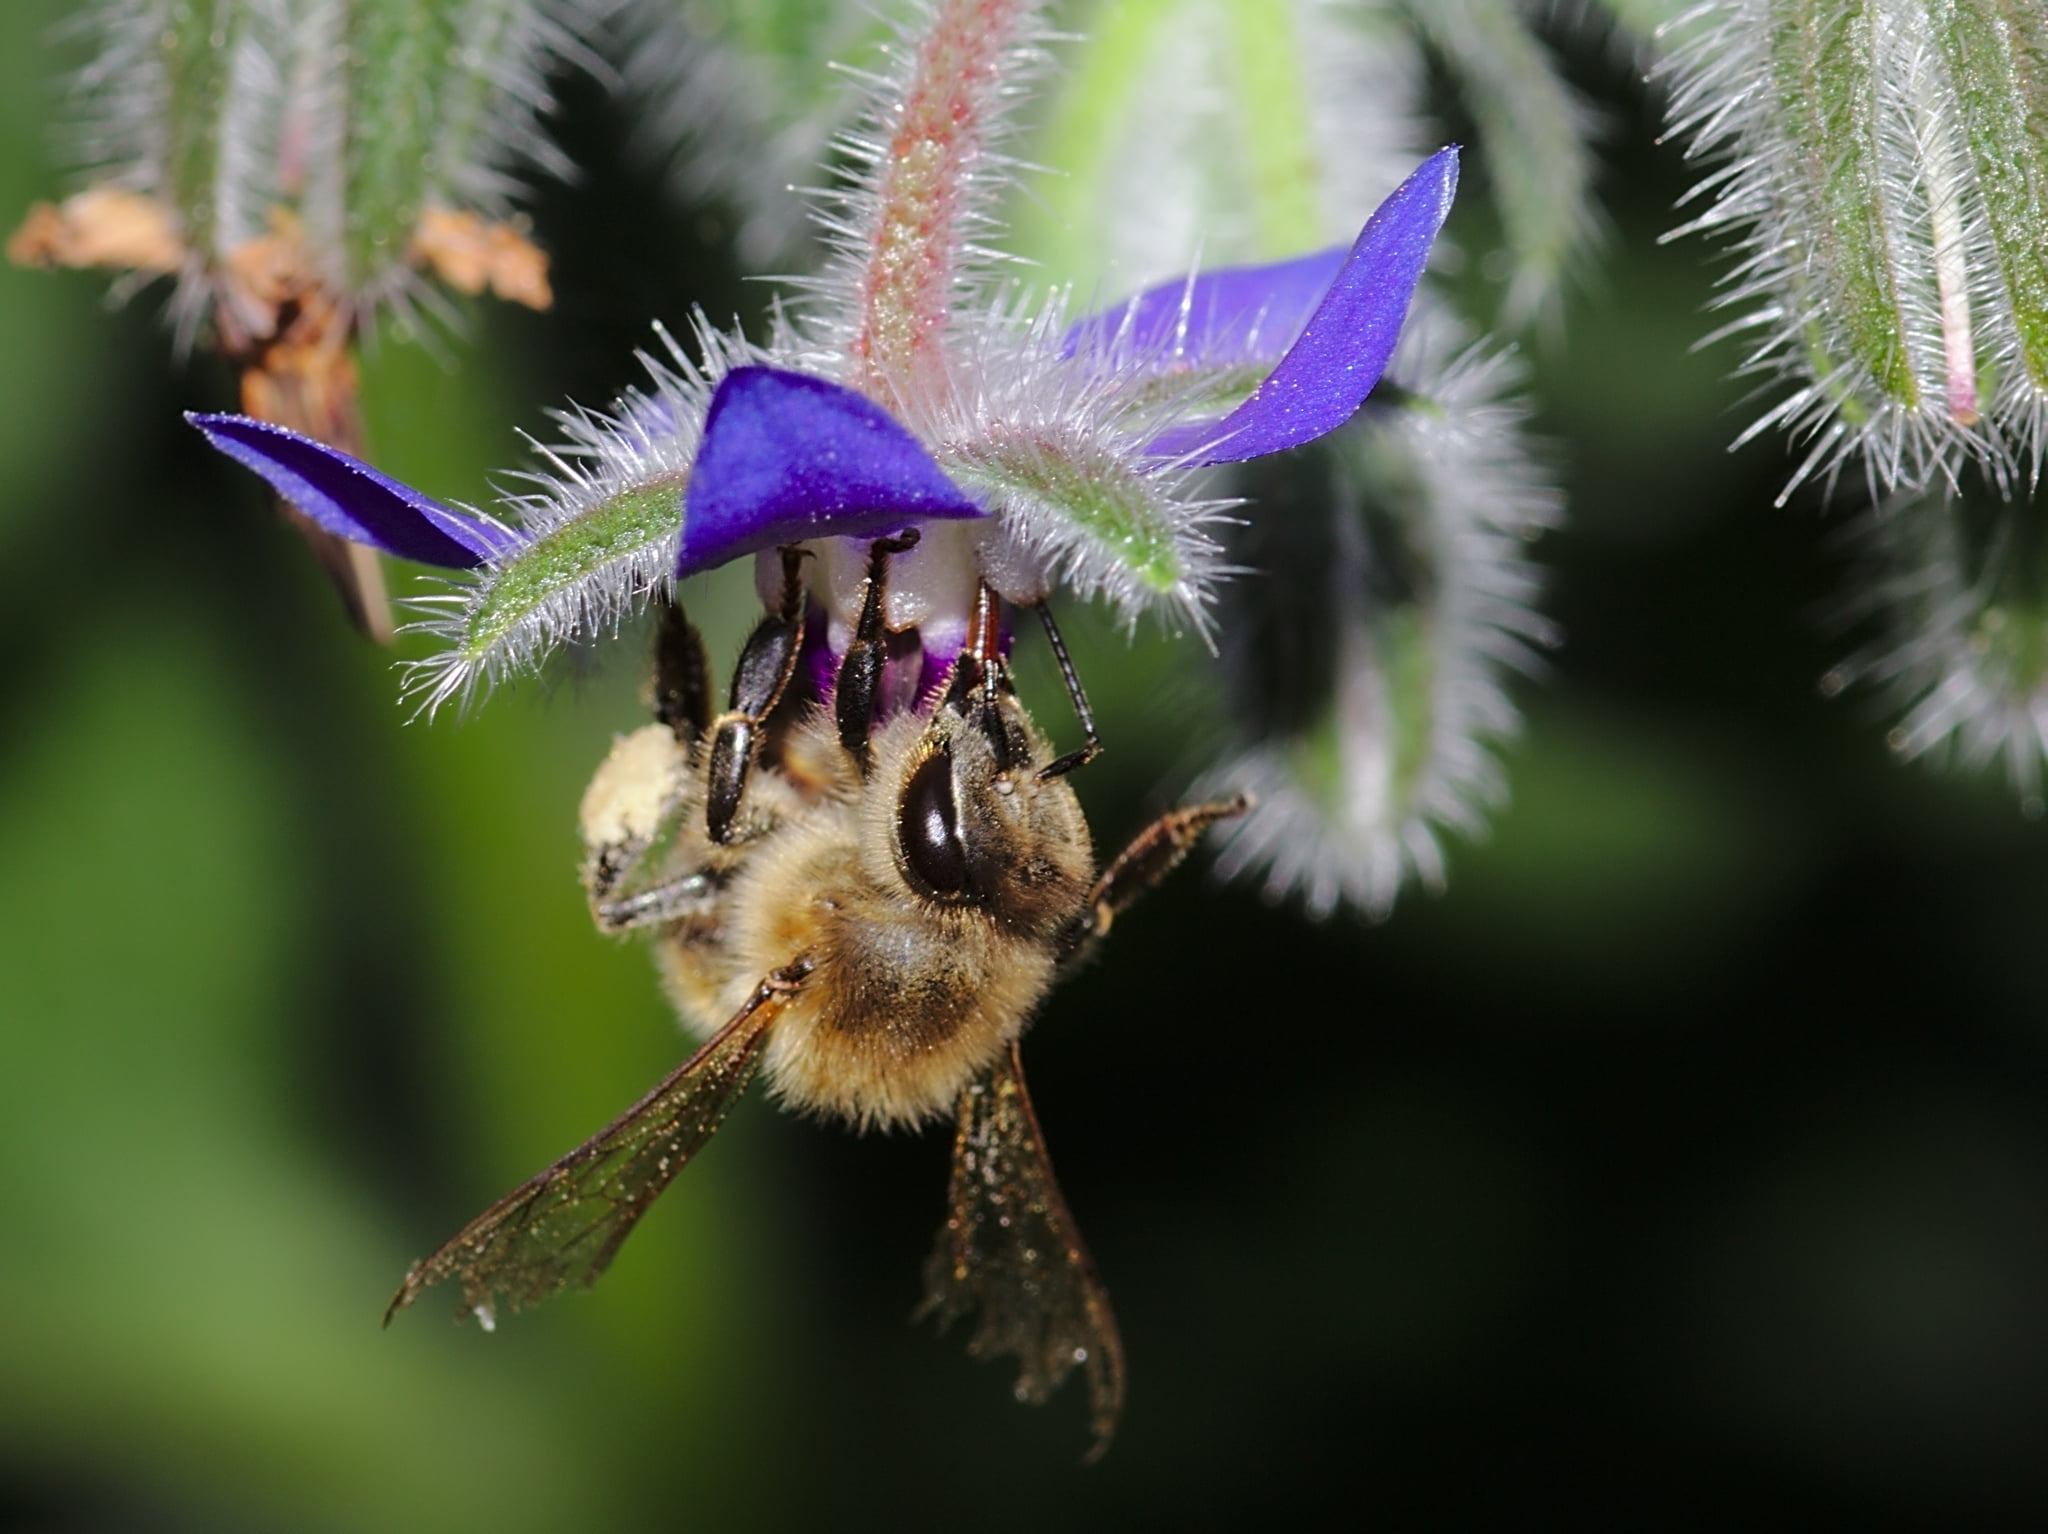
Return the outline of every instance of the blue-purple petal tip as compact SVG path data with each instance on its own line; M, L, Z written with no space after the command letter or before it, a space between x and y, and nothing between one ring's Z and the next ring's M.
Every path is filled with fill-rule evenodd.
M952 482L912 434L872 400L828 380L764 366L734 368L714 391L687 491L677 574L708 568L748 553L823 536L865 536L894 532L921 520L982 517L987 512Z
M465 516L341 451L288 428L239 415L188 413L185 418L205 435L210 444L266 480L277 493L324 530L410 561L450 568L470 568L522 541L516 533L495 523Z
M1245 402L1219 420L1190 423L1170 429L1149 444L1153 453L1203 465L1243 461L1305 444L1343 425L1361 406L1389 362L1434 241L1449 211L1458 182L1459 148L1453 144L1427 160L1373 212L1327 288L1273 370ZM1265 270L1280 274L1280 298L1297 305L1300 274L1325 257L1311 257ZM1250 285L1240 280L1236 302L1250 313Z

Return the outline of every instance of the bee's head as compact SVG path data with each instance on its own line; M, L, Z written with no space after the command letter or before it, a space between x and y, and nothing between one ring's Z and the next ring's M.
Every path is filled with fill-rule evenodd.
M1063 778L1041 776L1052 754L1010 686L1006 666L1000 658L963 655L953 684L916 739L892 759L886 780L891 786L889 839L896 871L915 896L935 907L985 912L996 924L1025 936L1042 937L1057 931L1080 909L1093 875L1092 847L1078 799Z

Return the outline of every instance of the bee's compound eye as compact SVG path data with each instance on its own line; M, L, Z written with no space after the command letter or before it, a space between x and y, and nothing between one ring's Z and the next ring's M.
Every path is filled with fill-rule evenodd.
M928 894L940 898L958 898L969 893L970 879L966 848L960 836L950 754L942 749L929 756L913 771L903 793L899 809L899 836L907 872Z

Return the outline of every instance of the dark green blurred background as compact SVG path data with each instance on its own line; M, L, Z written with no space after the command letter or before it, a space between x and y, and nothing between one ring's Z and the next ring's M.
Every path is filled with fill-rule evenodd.
M1891 765L1872 706L1815 693L1832 651L1813 621L1834 574L1816 508L1771 509L1778 451L1722 452L1741 422L1725 353L1689 356L1710 279L1697 245L1654 246L1685 178L1624 66L1589 52L1579 74L1610 111L1611 265L1535 359L1574 519L1544 546L1567 639L1510 755L1515 798L1487 846L1458 848L1447 898L1406 900L1387 926L1310 925L1189 873L1119 927L1112 949L1047 1008L1028 1051L1049 1143L1123 1320L1133 1383L1121 1437L1091 1469L1078 1387L1041 1412L1008 1401L1008 1373L906 1324L945 1179L946 1137L859 1140L748 1104L634 1238L606 1282L483 1335L443 1324L441 1295L385 1333L377 1316L407 1261L639 1094L683 1049L640 952L593 934L576 884L575 801L613 732L637 722L638 636L506 691L470 721L404 725L388 657L353 640L311 563L244 476L208 456L176 412L231 403L220 368L173 368L152 299L109 313L96 277L0 272L0 1528L31 1530L525 1530L760 1527L1047 1529L1354 1519L1385 1527L2037 1524L2048 1512L2048 839L2002 788ZM540 205L563 301L545 318L485 313L445 365L392 345L369 364L374 443L387 467L440 495L478 500L548 403L616 389L650 318L760 307L719 258L719 214L664 207L597 96L573 91L565 136L593 173ZM1112 752L1080 786L1104 842L1131 830L1200 764L1178 745L1176 688L1208 663L1195 648L1072 623ZM61 187L47 156L49 0L0 7L0 218ZM728 656L749 595L729 581L696 599ZM1065 716L1041 669L1031 683L1049 721Z

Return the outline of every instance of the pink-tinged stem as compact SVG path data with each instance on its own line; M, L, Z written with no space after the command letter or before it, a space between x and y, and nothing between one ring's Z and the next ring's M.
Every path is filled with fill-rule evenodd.
M931 24L919 40L910 79L885 123L894 123L876 173L875 205L865 239L866 255L858 280L859 321L851 348L854 386L887 404L938 381L943 369L941 347L964 241L961 226L975 199L969 176L984 151L1000 102L1005 55L1019 42L1039 0L937 0Z

